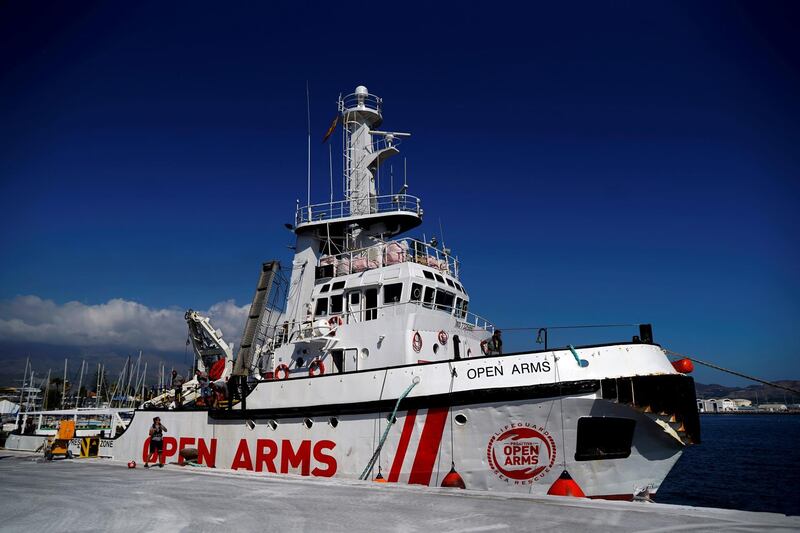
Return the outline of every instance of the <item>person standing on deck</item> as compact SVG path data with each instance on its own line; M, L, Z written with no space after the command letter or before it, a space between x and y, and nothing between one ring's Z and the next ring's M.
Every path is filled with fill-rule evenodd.
M163 433L167 433L167 428L161 424L160 417L154 417L152 426L149 431L150 440L149 447L149 454L144 464L144 468L149 468L149 461L155 454L155 463L162 469L164 465L163 446Z
M173 369L172 372L172 380L171 384L174 391L175 404L175 408L179 408L182 404L182 388L185 380L182 376L178 375L177 371Z
M487 345L488 351L488 355L502 355L502 347L503 343L501 337L501 330L495 330L492 336L489 340Z

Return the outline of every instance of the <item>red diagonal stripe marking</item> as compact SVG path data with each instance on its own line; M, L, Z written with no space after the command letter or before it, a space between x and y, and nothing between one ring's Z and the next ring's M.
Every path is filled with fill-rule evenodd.
M411 437L417 412L417 409L412 409L407 412L397 451L393 462L391 468L388 479L389 482L397 482L400 474Z
M433 408L428 410L419 445L409 478L409 484L416 484L429 485L446 421L449 407L442 407L438 408Z

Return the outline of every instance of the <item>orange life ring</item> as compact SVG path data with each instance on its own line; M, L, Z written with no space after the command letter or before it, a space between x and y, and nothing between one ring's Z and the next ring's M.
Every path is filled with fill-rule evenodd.
M288 365L284 364L280 364L275 370L274 374L275 378L279 380L286 379L288 378L290 373ZM284 374L283 378L280 375L282 371Z
M331 328L335 328L344 324L343 320L340 315L336 315L331 317L328 321L328 323Z
M325 367L323 361L318 358L311 361L308 372L310 376L323 375L325 372ZM314 373L319 369L319 374Z

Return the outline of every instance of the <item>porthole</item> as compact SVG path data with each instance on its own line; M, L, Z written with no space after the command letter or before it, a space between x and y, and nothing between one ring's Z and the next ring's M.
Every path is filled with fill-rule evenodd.
M303 421L304 426L309 429L313 426L313 420L309 418L305 418Z
M247 426L250 431L251 429L251 431L255 429L255 424L253 420L248 419L246 422L246 426Z
M328 421L329 425L333 428L336 428L338 425L339 421L337 417L330 417Z
M464 425L466 424L468 420L466 416L462 413L458 413L460 414L455 415L454 420L456 424L460 425Z
M267 423L267 424L272 430L276 430L278 426L278 423L274 420L269 420Z
M438 353L439 347L438 343L435 343L433 346L433 350L434 354Z
M366 359L369 355L369 350L366 348L362 348L360 352L360 355L362 359Z

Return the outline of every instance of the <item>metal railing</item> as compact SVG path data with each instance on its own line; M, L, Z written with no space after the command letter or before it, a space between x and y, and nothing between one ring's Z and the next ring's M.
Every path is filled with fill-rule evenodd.
M325 338L339 326L330 324L333 319L341 319L342 325L362 323L400 314L405 311L405 306L411 305L445 312L454 316L458 327L469 331L480 330L490 333L494 331L495 326L487 320L471 312L449 306L445 306L433 303L424 303L419 300L386 304L380 306L353 311L326 314L300 323L292 323L288 322L271 327L267 334L272 339L267 348L273 350L284 344L304 340ZM393 315L388 311L395 311Z
M406 262L411 262L425 265L452 276L458 280L459 274L459 261L448 253L424 242L409 238L403 238L339 254L319 257L318 266L333 266L333 277L346 275Z
M296 208L295 226L315 222L327 221L349 217L354 215L351 209L351 202L357 203L361 206L365 206L367 212L358 214L376 214L398 212L407 212L421 216L422 212L420 199L414 196L403 194L396 194L392 195L384 195L361 199L356 198L332 202L309 205Z
M381 115L382 109L382 98L372 94L367 94L361 95L353 93L343 97L339 101L339 112L344 113L350 111L356 111L360 109L365 109L375 111Z

